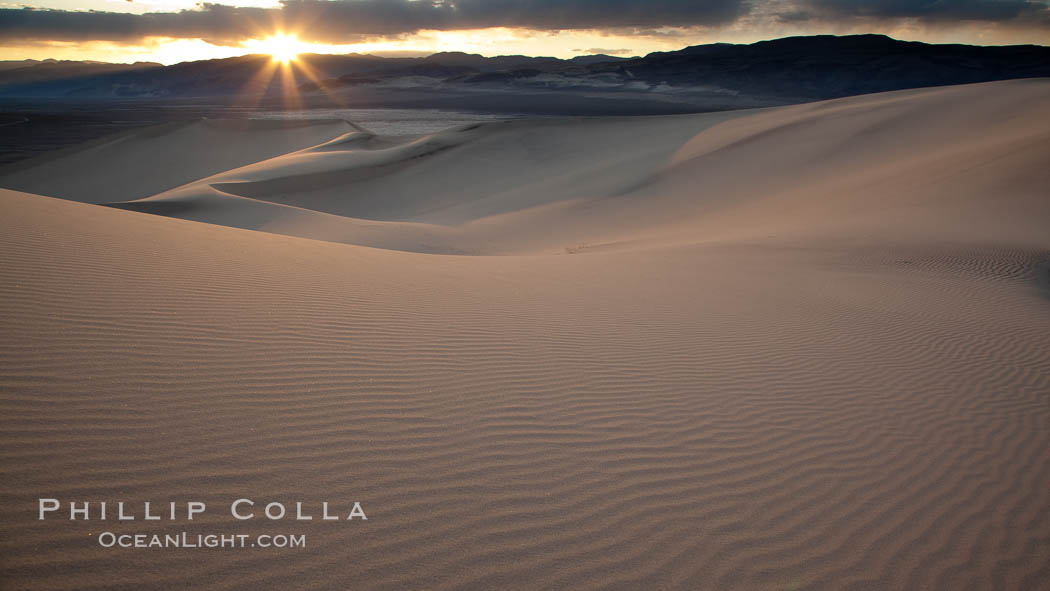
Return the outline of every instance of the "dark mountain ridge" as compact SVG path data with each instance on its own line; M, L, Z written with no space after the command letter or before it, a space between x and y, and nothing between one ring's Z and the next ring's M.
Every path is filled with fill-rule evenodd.
M595 64L591 71L624 72L651 84L664 83L673 86L711 84L743 93L789 95L807 99L825 99L867 93L931 86L971 83L1018 78L1050 76L1050 47L1029 45L1009 46L977 46L899 41L883 35L869 35L792 37L743 45L719 44L688 47L678 51L657 53L615 64Z
M782 38L745 45L716 43L632 58L587 55L567 60L550 57L509 56L489 57L458 52L437 53L426 57L380 57L369 55L303 55L286 71L280 73L269 57L255 55L161 66L156 64L94 64L74 62L34 63L24 67L0 69L0 98L98 99L115 98L279 97L293 90L304 96L383 96L409 92L431 96L506 94L615 96L676 105L677 111L781 104L900 89L1050 75L1050 47L941 45L900 41L881 35L819 36Z

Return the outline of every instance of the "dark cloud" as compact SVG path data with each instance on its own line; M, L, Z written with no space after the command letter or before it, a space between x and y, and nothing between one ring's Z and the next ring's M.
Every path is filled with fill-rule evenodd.
M277 27L299 31L301 37L314 41L335 43L355 41L364 37L393 36L412 33L422 29L455 30L501 26L545 30L714 25L728 24L747 12L747 0L507 0L346 0L332 1L310 0L283 0L281 8L269 9L202 4L199 9L168 13L133 14L32 9L0 9L0 38L7 40L45 39L73 41L100 40L131 42L149 36L204 39L227 43L256 37Z
M139 15L123 13L89 11L85 12L25 8L0 10L0 37L9 41L31 39L70 41L105 40L121 42L133 42L148 36L163 36L179 38L206 38L220 40L246 38L247 34L268 22L269 16L264 9L240 8L235 9L223 6L204 5L201 10L184 11L177 13L155 13Z
M1029 24L1050 24L1048 4L1045 0L803 0L796 5L799 10L782 14L782 19L795 21L816 18L827 20L839 20L849 18L864 18L880 20L901 19L914 19L931 24L976 21L990 22L1025 21Z
M166 13L133 14L32 9L0 9L0 44L24 43L33 40L87 41L98 40L133 43L147 37L201 38L219 44L235 44L247 38L256 38L280 28L295 31L306 40L331 43L349 43L368 38L405 36L422 29L455 30L504 26L547 31L588 29L611 30L626 35L676 37L689 28L722 26L739 21L758 27L771 20L799 23L807 21L838 22L914 19L922 23L938 25L970 21L1050 27L1047 0L337 0L284 0L280 8L268 9L204 3L194 10Z
M446 4L453 6L456 20L470 28L493 26L516 26L543 30L710 25L727 24L747 12L748 4L743 0L509 0L451 0Z

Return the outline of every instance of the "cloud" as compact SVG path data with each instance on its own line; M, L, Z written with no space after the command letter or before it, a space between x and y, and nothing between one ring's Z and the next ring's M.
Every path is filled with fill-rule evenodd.
M136 43L147 37L198 38L220 45L237 45L243 40L265 36L278 29L297 32L304 41L344 45L369 39L405 37L421 30L458 30L506 27L552 32L563 30L596 30L641 37L678 37L685 30L708 32L742 27L752 31L775 30L778 23L803 26L812 22L812 28L860 23L877 26L882 22L907 20L921 26L941 27L962 23L995 23L1005 27L1050 29L1050 0L283 0L279 8L239 7L204 2L195 9L176 12L140 14L0 7L0 45L11 46L37 40Z
M138 14L91 11L66 11L28 8L0 10L0 36L8 41L38 39L61 41L83 41L100 40L122 42L135 42L147 37L238 39L242 38L268 19L263 9L235 8L204 4L203 9L173 13L156 13Z
M796 21L816 19L835 21L850 19L890 20L909 19L932 25L938 25L968 22L1002 23L1011 21L1020 24L1050 26L1050 4L1045 0L802 0L794 4L794 10L785 11L781 16L782 21Z
M71 11L25 8L19 9L0 9L0 37L9 42L33 39L77 41L97 40L131 42L147 37L199 38L226 44L257 37L279 28L296 31L304 40L329 43L348 43L371 37L388 37L413 33L423 29L452 30L511 27L553 31L561 30L700 25L715 26L732 22L748 10L747 0L528 0L283 0L280 7L271 9L203 3L196 9L177 12L136 14L90 11Z
M749 4L744 0L511 0L451 0L444 5L453 7L456 20L470 28L480 28L492 26L513 26L547 30L706 25L721 25L734 21L748 10Z

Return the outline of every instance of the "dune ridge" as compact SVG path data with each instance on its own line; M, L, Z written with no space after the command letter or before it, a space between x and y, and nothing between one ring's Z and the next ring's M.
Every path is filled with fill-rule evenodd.
M248 120L203 118L195 121L177 122L124 132L13 165L0 171L5 188L91 203L131 200L146 197L219 172L315 145L334 136L361 128L342 120Z
M1050 178L1041 165L1049 130L1029 122L1046 116L1047 81L1040 79L888 93L775 109L683 116L488 123L407 140L379 139L364 132L218 174L138 201L111 204L117 207L275 233L381 248L443 254L546 254L572 252L597 245L634 249L726 240L761 239L771 234L785 237L824 232L846 240L871 225L887 239L925 241L942 232L949 241L989 233L988 224L999 224L997 239L1041 241L1050 207L1043 197ZM989 195L1008 188L995 218L987 215Z
M1047 175L1050 81L1034 80L876 95L733 115L498 124L395 144L353 129L301 149L112 208L0 189L0 373L3 439L0 486L0 580L20 589L945 589L1039 589L1050 579L1050 314ZM111 551L92 543L98 522L35 521L38 496L95 500L203 500L216 507L192 529L308 534L304 550ZM370 519L349 524L248 521L230 526L221 504L244 495L259 500L362 501ZM215 188L328 171L371 170L374 176L326 177L304 193L238 195ZM136 532L181 531L186 523L135 522ZM471 170L479 190L466 195L454 181ZM564 163L589 142L597 153ZM172 217L142 213L167 202ZM545 149L576 142L544 159Z

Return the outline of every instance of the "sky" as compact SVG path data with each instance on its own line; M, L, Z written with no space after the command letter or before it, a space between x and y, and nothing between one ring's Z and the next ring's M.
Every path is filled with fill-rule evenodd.
M273 47L272 37L280 35L286 50L320 53L371 53L381 55L424 55L441 51L462 51L492 56L516 54L567 57L597 53L630 56L712 42L748 43L791 35L881 33L900 39L942 43L1050 45L1050 0L327 0L236 0L211 3L188 0L30 0L23 3L0 0L0 60L41 59L51 58L121 62L149 61L167 63L269 52Z

